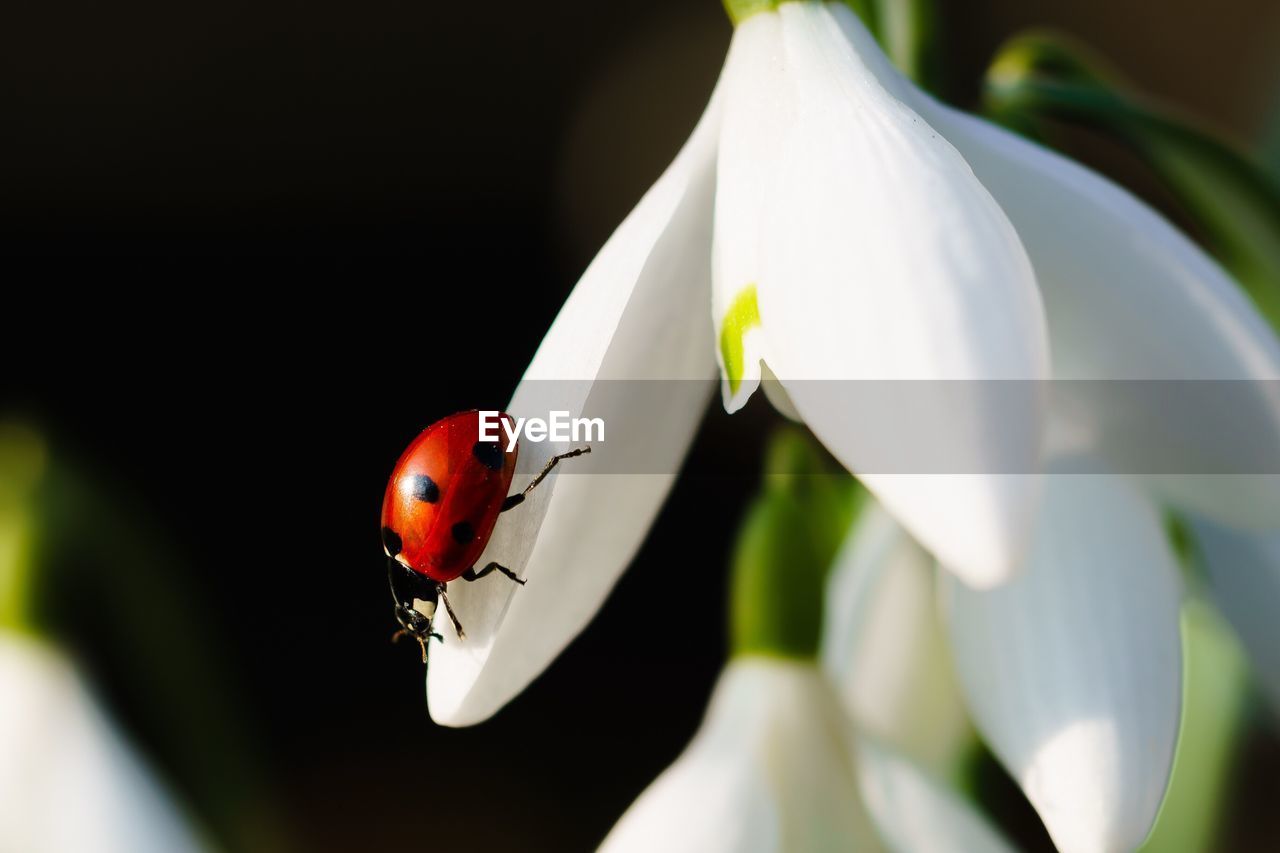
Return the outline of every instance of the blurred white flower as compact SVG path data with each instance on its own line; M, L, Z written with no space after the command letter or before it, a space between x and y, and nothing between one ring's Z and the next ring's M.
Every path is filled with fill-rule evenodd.
M49 647L13 632L0 632L0 850L30 853L171 853L206 849L174 804L105 717L71 663Z
M975 737L960 691L937 606L936 562L876 501L868 500L837 556L826 586L821 660L847 711L863 731L873 735L943 778L954 778Z
M1176 562L1153 504L1127 476L1080 473L1078 460L1058 459L1046 475L1042 513L1026 565L1015 579L995 589L972 589L945 572L935 578L947 618L938 621L932 566L920 547L877 505L865 509L829 584L824 660L856 720L866 729L944 775L952 771L966 744L968 716L1039 812L1057 847L1067 853L1135 849L1151 828L1168 784L1180 718L1182 674L1179 626L1180 580Z
M486 719L534 679L590 620L637 549L667 493L713 389L717 357L729 409L740 407L762 378L777 375L783 400L928 551L975 588L1003 583L1022 561L1037 514L1040 448L1045 415L1040 379L1062 379L1280 379L1280 344L1230 278L1198 248L1147 206L1089 170L932 99L895 71L856 16L841 4L805 1L767 4L738 24L716 92L688 143L594 259L547 334L507 411L543 415L552 408L605 419L625 431L576 472L606 472L553 478L499 528L482 560L498 559L528 579L528 585L474 584L458 590L453 601L469 631L462 643L443 625L446 642L433 651L427 686L432 716L446 725L466 725ZM976 473L899 473L876 470L875 450L855 394L845 396L839 383L858 380L1015 380L995 403L976 393L924 414L888 397L878 423L943 422L957 453L981 466ZM1214 447L1138 400L1119 398L1071 416L1104 459L1123 458L1134 443L1175 448L1191 472L1212 464ZM1151 481L1168 501L1230 524L1266 525L1280 497L1280 478L1168 477ZM1264 433L1280 436L1280 393L1254 382L1249 414ZM609 454L625 453L651 474L630 473ZM532 445L530 456L547 456L558 447Z
M828 679L813 661L745 656L731 659L717 685L702 725L687 749L640 797L617 824L600 848L605 853L683 853L775 853L779 851L871 851L887 848L902 851L973 853L1008 850L1001 838L954 793L884 745L857 737Z

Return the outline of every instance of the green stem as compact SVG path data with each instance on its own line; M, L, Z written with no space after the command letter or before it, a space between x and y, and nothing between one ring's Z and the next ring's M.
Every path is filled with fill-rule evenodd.
M774 436L768 451L763 486L746 514L733 556L730 601L731 650L735 656L750 654L811 660L817 656L822 630L823 598L827 574L856 513L861 494L855 480L830 462L807 434L790 427Z
M723 4L727 14L735 26L755 14L774 11L785 2L794 2L798 0L723 0ZM867 0L833 0L847 6L860 16L867 25L874 32L872 25L873 19L872 9ZM918 0L919 3L927 0Z
M0 629L26 633L30 631L31 606L31 570L34 552L34 527L30 512L21 506L0 506Z
M1135 93L1118 75L1086 49L1063 38L1035 32L1016 38L1002 49L988 72L985 90L986 112L1016 130L1042 136L1046 120L1078 125L1106 135L1135 152L1164 183L1202 233L1210 250L1237 278L1266 318L1280 328L1280 184L1254 157L1190 117Z
M30 633L32 629L32 578L35 559L37 524L32 506L33 494L43 475L45 464L45 447L40 436L24 424L0 422L0 629Z
M939 25L936 0L870 0L870 8L867 14L860 13L894 64L919 85L936 95L943 94L945 79L945 70L938 38Z

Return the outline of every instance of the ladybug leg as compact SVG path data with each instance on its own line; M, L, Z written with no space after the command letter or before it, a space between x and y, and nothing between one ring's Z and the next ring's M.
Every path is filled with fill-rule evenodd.
M450 604L446 591L446 585L443 583L437 583L436 589L439 599L444 604L446 612L452 622L459 639L465 639L465 633L457 617Z
M395 643L404 637L411 637L419 643L421 649L423 665L428 662L428 652L426 642L430 638L442 639L441 635L431 632L424 635L410 631L406 629L401 629L392 635L391 642Z
M469 582L478 580L496 570L518 584L523 585L527 582L517 576L512 570L496 562L490 562L477 572L473 566L467 569L460 577Z
M522 504L527 495L545 479L560 461L590 453L590 447L583 447L552 457L534 479L520 493L508 496L502 505L500 512L504 512Z

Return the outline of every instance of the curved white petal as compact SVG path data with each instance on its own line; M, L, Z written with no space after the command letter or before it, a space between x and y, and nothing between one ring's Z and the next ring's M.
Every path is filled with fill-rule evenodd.
M1256 673L1274 709L1280 714L1280 530L1263 533L1243 532L1200 520L1191 522L1195 539L1201 550L1214 599L1243 642Z
M726 409L732 413L741 407L760 384L763 334L756 313L756 293L763 271L763 251L774 169L795 106L782 46L781 20L777 14L754 14L735 28L722 79L724 106L718 153L713 255L712 314L719 340L717 352L722 373L722 393Z
M614 828L600 849L606 853L650 852L679 853L822 851L874 850L880 849L858 797L848 724L823 674L813 665L780 659L740 658L730 661L715 690L703 724L684 754L647 789Z
M941 562L978 586L1006 579L1019 561L1034 513L1043 402L1038 382L1000 383L998 394L982 382L952 380L1037 380L1049 376L1045 323L1032 269L1012 225L957 152L919 116L877 82L862 53L877 50L872 40L856 52L835 17L843 12L821 4L789 3L780 6L785 73L792 83L792 108L775 163L758 165L770 170L758 297L765 358L813 432ZM905 470L916 458L898 437L903 429L933 431L935 467Z
M1048 318L1056 380L1253 380L1231 384L1087 383L1057 391L1085 396L1071 408L1101 436L1104 451L1117 469L1151 474L1149 485L1171 502L1230 523L1262 527L1273 525L1280 498L1280 477L1244 476L1256 470L1274 470L1275 449L1280 443L1280 383L1261 381L1280 379L1280 341L1240 288L1208 255L1146 204L1090 170L975 117L959 112L916 92L915 107L958 148L1013 221L1035 267ZM1260 460L1256 469L1250 465L1251 452Z
M66 661L49 649L12 634L0 634L0 850L60 853L165 853L204 849L170 800L101 713L79 677Z
M839 554L827 586L821 660L850 713L862 731L871 733L942 777L949 776L974 737L958 687L936 607L935 562L874 500L870 500Z
M1077 462L1059 462L1046 477L1042 513L1026 572L995 591L975 591L951 581L944 588L951 640L961 684L978 729L1036 807L1059 849L1065 852L1134 850L1150 829L1167 785L1179 723L1181 682L1178 568L1156 513L1134 483L1122 476L1073 474Z
M533 492L529 500L502 518L479 564L495 559L524 576L528 584L520 588L495 575L473 584L450 583L449 595L468 636L460 642L445 619L435 622L445 640L432 645L427 687L431 716L442 725L470 725L489 717L534 679L591 619L634 554L664 500L714 388L713 343L704 308L710 297L710 234L719 101L715 96L681 153L604 246L574 290L549 331L506 411L514 415L546 417L551 410L605 420L606 436L587 457L571 460ZM533 471L563 446L521 442L521 469Z
M869 737L859 738L858 766L861 791L871 817L889 848L902 853L1011 853L1013 849L979 811L941 781L890 748Z

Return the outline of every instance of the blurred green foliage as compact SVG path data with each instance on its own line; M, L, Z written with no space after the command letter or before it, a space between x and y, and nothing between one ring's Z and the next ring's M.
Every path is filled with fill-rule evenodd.
M220 845L237 850L277 850L285 847L265 784L262 763L252 745L234 677L220 651L220 635L193 582L194 571L124 484L87 470L51 446L36 429L20 422L0 422L0 627L17 627L52 641L82 665L134 737L158 760L152 762L175 786ZM93 679L97 672L110 672L110 679ZM9 558L19 548L22 560Z

